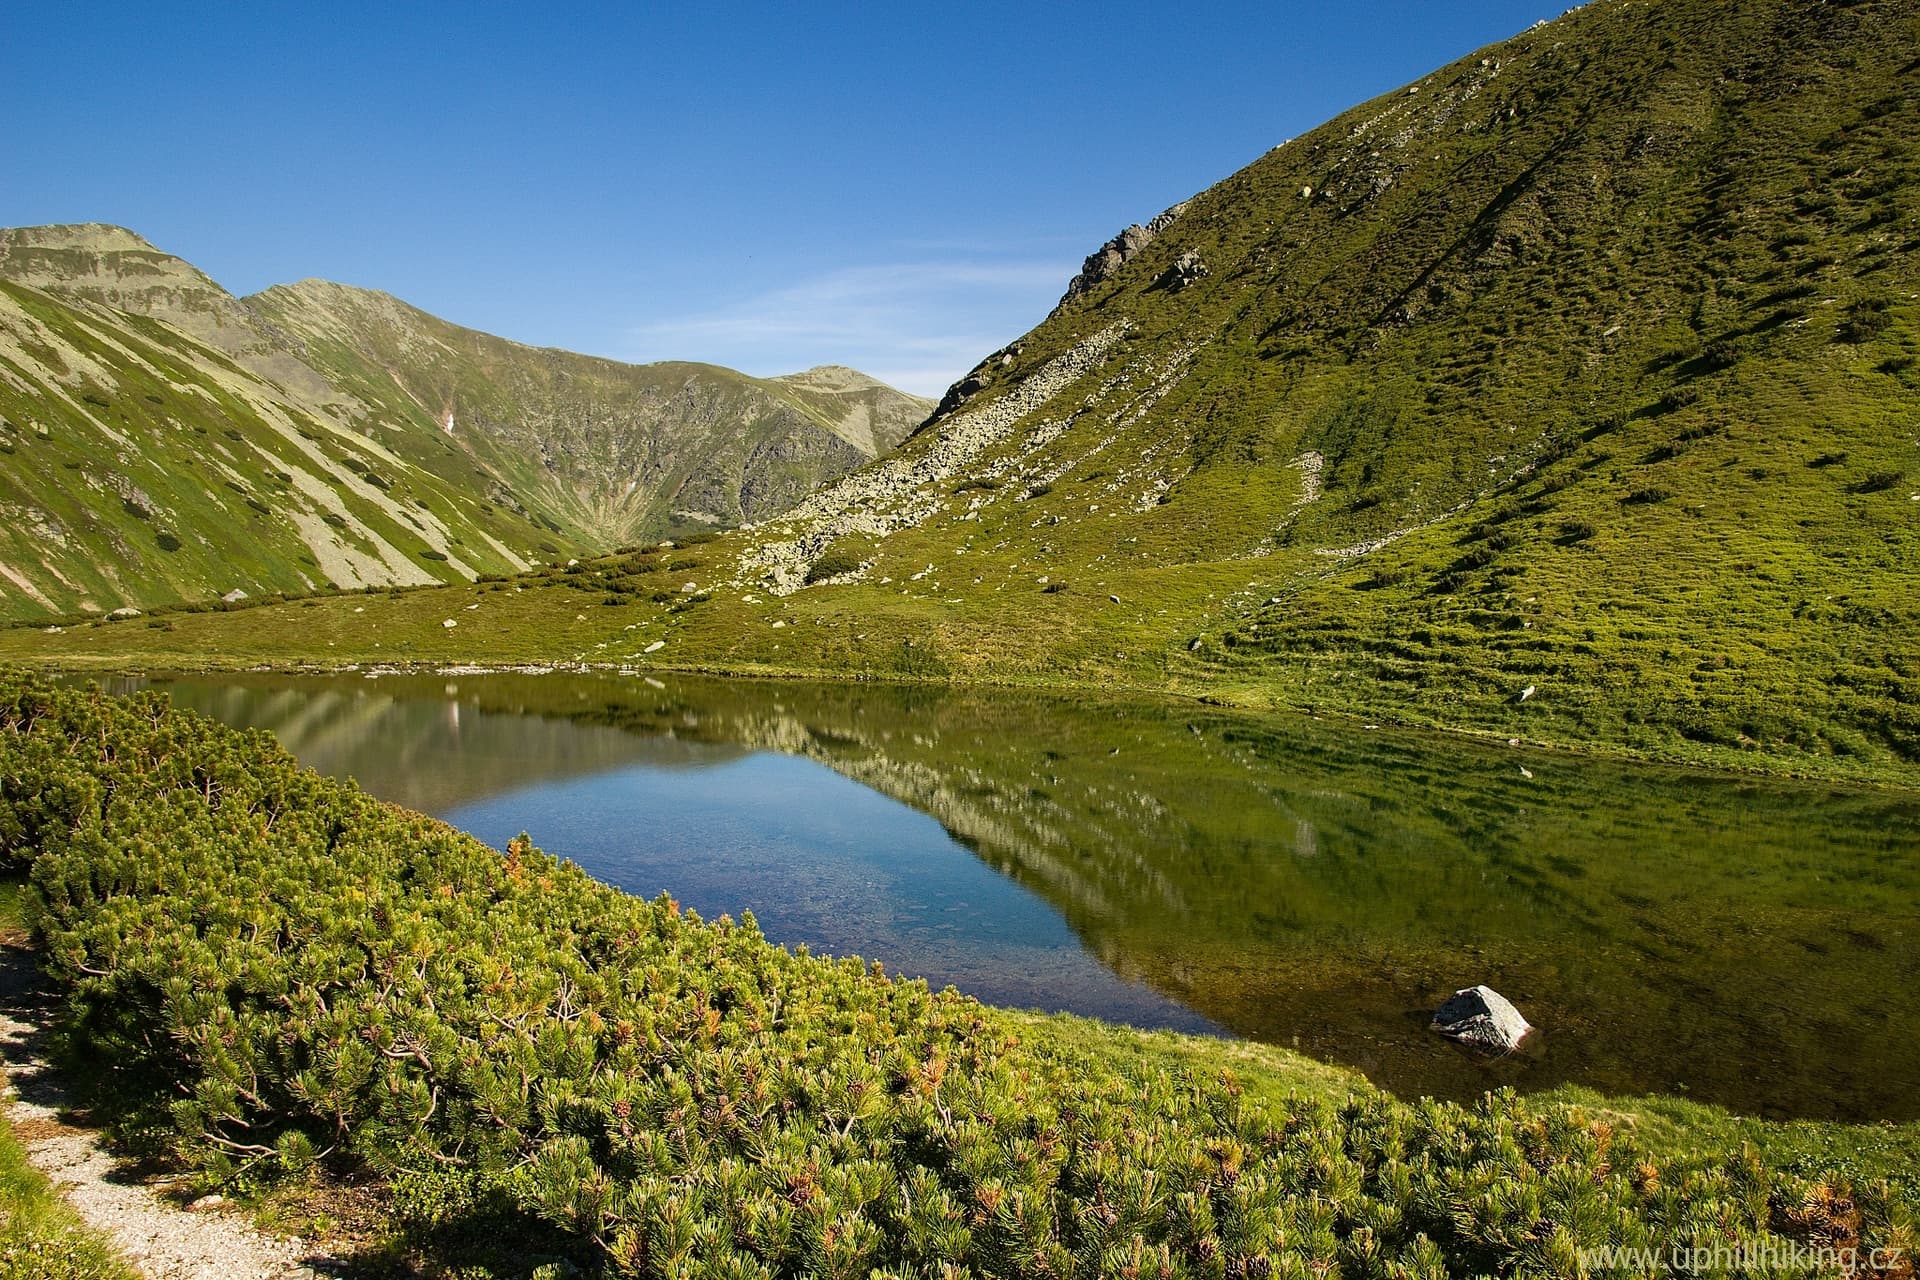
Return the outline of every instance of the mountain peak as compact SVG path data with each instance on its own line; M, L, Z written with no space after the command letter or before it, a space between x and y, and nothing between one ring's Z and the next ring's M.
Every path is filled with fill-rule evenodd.
M824 364L795 373L775 376L767 380L795 388L828 392L856 391L882 387L887 385L868 374L844 365Z
M0 276L32 287L53 290L129 311L145 312L141 301L159 288L173 293L183 289L230 298L222 288L184 260L163 251L133 231L110 223L86 223L0 228Z
M53 248L80 249L102 252L138 251L156 253L160 252L151 242L127 228L110 223L77 223L73 224L51 224L0 229L0 255L15 248Z

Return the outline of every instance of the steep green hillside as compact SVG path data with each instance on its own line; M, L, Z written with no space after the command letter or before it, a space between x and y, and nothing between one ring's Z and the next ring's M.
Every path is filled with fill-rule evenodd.
M447 324L382 294L312 281L237 300L201 272L120 228L91 225L0 230L0 405L9 435L0 466L0 508L11 517L0 537L0 616L18 619L283 591L465 580L663 533L764 518L901 439L931 406L849 370L829 368L767 381L700 364L631 365L524 346Z
M519 569L560 549L545 529L396 455L237 365L232 358L162 322L76 303L0 279L0 580L0 617L30 618L224 596L381 584L421 585Z
M899 593L956 598L941 642L953 667L998 669L1009 595L1059 664L1088 673L1160 659L1177 681L1374 714L1659 747L1680 738L1789 754L1920 757L1919 461L1913 425L1919 394L1920 115L1911 98L1920 11L1913 3L1627 3L1612 0L1489 48L1287 144L1187 204L1157 232L1097 257L1049 322L975 371L913 448L808 502L791 528L747 553L748 576L788 592L827 567L865 562L867 609L896 612Z
M457 482L482 484L498 500L556 522L568 536L604 548L674 530L721 527L778 515L812 489L892 448L926 417L930 404L849 370L821 369L783 379L759 380L720 367L680 363L633 365L519 344L446 323L384 294L318 281L269 289L246 301L256 314L310 363L365 406L355 424Z
M1913 427L1920 396L1920 114L1908 89L1920 64L1920 7L1911 2L1599 0L1345 114L1101 249L1046 323L977 367L901 451L815 494L784 519L701 550L595 564L494 601L489 625L435 632L457 603L427 596L393 614L378 641L346 616L320 642L303 619L256 615L141 648L186 657L213 651L275 659L539 657L721 667L1149 685L1544 741L1834 774L1920 777L1920 452ZM100 634L32 650L111 656L127 639Z

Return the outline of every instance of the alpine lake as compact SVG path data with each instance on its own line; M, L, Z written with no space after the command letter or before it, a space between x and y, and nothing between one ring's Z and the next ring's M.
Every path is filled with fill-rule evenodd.
M158 686L178 705L273 734L305 763L503 845L517 833L634 894L668 894L707 917L751 912L773 942L859 957L998 1003L1269 1042L1357 1068L1394 1093L1468 1099L1505 1084L1526 1092L1572 1082L1615 1095L1673 1094L1763 1117L1907 1121L1920 1113L1920 794L1710 774L1176 702L920 687L606 674L361 675L110 678L112 692ZM1538 1029L1520 1052L1489 1062L1431 1032L1430 1015L1453 990L1479 982L1506 994Z

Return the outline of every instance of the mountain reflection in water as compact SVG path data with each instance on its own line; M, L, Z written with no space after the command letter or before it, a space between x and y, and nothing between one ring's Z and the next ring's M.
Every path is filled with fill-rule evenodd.
M1139 1024L1247 1035L1355 1066L1393 1091L1468 1098L1503 1082L1528 1090L1572 1081L1614 1093L1671 1092L1761 1115L1883 1120L1920 1117L1920 881L1920 796L1646 767L1169 702L1072 699L886 686L669 678L661 688L620 676L247 677L165 681L179 704L274 733L306 763L457 823L497 845L521 830L604 879L645 895L665 890L706 915L752 909L769 938L837 954L859 954L997 1002L1083 1012ZM1502 990L1543 1030L1531 1051L1489 1066L1427 1032L1429 1012L1454 988L1482 981Z

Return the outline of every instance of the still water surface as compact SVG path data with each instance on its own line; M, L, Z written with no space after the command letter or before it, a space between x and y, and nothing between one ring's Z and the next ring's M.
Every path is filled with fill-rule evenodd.
M826 684L499 675L458 677L239 677L162 680L177 702L237 725L268 728L308 764L450 821L498 846L520 831L603 879L645 896L666 891L707 916L751 910L773 941L868 957L998 1003L1082 1012L1143 1025L1251 1036L1352 1065L1393 1090L1467 1098L1499 1083L1534 1089L1572 1081L1616 1093L1673 1092L1763 1115L1910 1120L1920 1105L1920 795L1783 784L1477 746L1179 704L1077 700ZM1493 1065L1472 1059L1425 1030L1428 1014L1455 987L1485 981L1511 996L1543 1031L1529 1051Z

